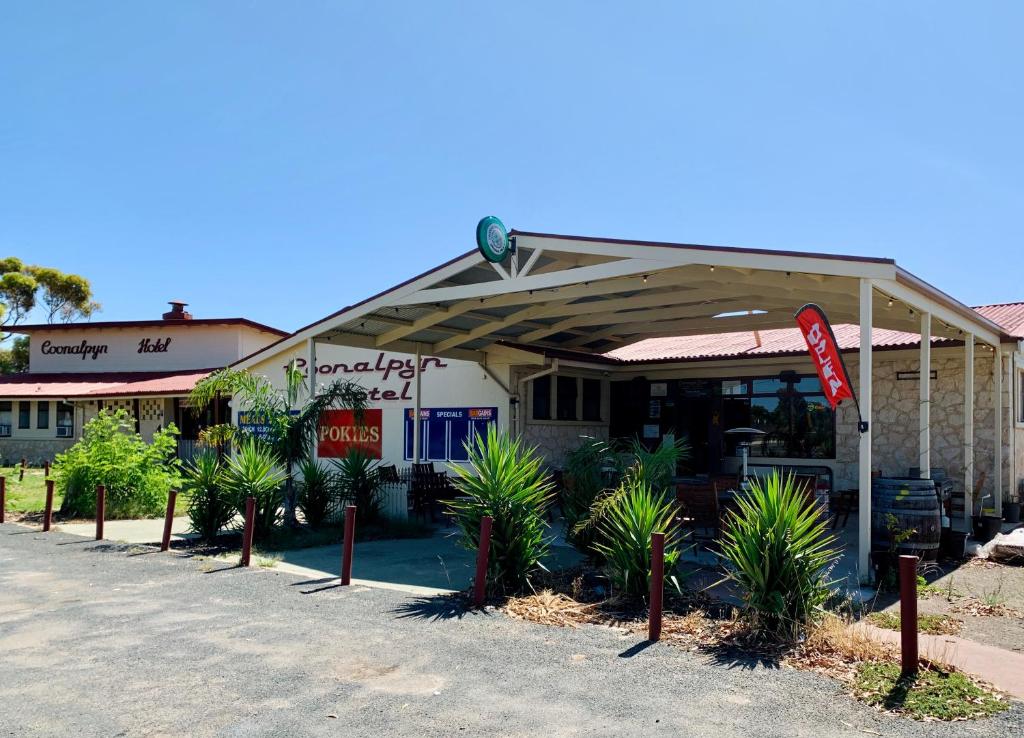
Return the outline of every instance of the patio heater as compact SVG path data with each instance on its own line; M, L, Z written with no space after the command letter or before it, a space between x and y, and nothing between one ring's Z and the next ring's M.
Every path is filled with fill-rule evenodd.
M724 431L724 435L734 436L738 438L737 449L739 450L742 461L742 472L740 484L741 490L747 491L749 487L748 482L748 461L750 448L752 440L757 436L765 435L764 431L755 428L745 427L738 427Z

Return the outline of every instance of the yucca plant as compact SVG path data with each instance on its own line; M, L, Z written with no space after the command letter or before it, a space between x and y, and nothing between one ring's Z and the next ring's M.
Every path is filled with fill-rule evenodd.
M299 485L297 504L307 524L312 528L318 528L326 521L331 514L334 506L337 486L336 475L313 459L308 457L299 462L298 468L303 480Z
M740 586L750 624L765 637L778 640L797 639L820 611L831 593L828 575L840 555L835 538L828 533L825 520L799 490L792 475L782 476L776 471L769 477L751 480L749 491L738 496L735 509L726 516L720 550L729 577Z
M547 525L545 510L551 501L552 485L534 448L524 447L521 442L491 425L484 437L476 436L465 444L468 454L468 468L457 465L450 466L455 475L454 485L461 497L445 503L451 511L460 530L462 545L471 550L478 549L481 518L487 515L493 517L488 574L488 592L513 595L528 588L531 574L543 566L541 561L548 551Z
M586 438L580 446L567 454L564 471L564 486L560 500L565 526L567 541L582 554L590 558L599 556L593 548L594 538L592 526L577 528L588 516L594 503L606 488L604 469L616 458L608 443L594 438Z
M649 593L651 569L651 540L653 532L665 533L664 566L670 580L678 587L678 583L672 574L678 561L681 540L675 520L676 510L674 502L654 491L648 482L633 467L613 494L606 498L605 508L597 524L598 539L594 546L606 561L606 569L614 589L620 594L632 598L644 597Z
M247 438L240 443L234 457L228 458L223 476L223 485L240 513L244 515L247 496L253 496L256 502L254 531L259 536L263 536L272 531L279 521L284 497L283 490L286 475L278 466L277 457L267 445L254 438Z
M346 456L333 462L336 472L337 485L342 495L357 507L360 521L364 523L375 522L380 519L382 503L380 497L380 492L382 485L379 472L380 461L372 458L364 451L358 448L351 448Z
M215 451L209 450L196 456L183 467L184 491L188 498L188 513L191 531L197 533L205 541L213 541L221 529L232 521L236 513L234 501L222 488L223 476L223 467Z

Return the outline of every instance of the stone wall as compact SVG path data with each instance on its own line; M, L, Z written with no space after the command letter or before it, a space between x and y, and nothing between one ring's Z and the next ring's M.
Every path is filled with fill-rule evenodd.
M875 352L873 384L872 468L888 476L903 476L919 464L919 379L897 380L897 372L917 372L917 358L888 359L884 352ZM945 352L933 351L932 368L937 374L931 385L931 466L944 468L947 475L960 482L958 488L962 490L964 474L963 433L964 379L962 349ZM994 447L993 372L992 355L979 345L975 356L974 467L975 482L985 472L982 494L994 493ZM856 410L852 403L847 403L837 414L837 434L836 483L838 487L856 487L858 482L858 439ZM1008 474L1010 432L1004 419L1003 445L1004 475ZM856 379L858 368L856 360L850 362L850 372ZM1009 402L1009 391L1004 380L1004 404Z
M560 468L564 466L566 454L581 445L585 436L607 441L609 436L607 424L551 423L535 423L527 422L524 439L529 446L535 446L551 467Z
M40 466L46 461L52 461L57 454L65 451L76 442L72 439L25 439L3 438L0 442L0 458L5 466L20 462L20 458L26 458L31 466Z

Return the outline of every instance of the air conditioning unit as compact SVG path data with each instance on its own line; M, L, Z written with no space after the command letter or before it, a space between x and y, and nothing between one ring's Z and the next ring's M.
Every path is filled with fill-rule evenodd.
M73 427L67 426L63 426L61 427L57 427L57 438L69 438L73 437Z

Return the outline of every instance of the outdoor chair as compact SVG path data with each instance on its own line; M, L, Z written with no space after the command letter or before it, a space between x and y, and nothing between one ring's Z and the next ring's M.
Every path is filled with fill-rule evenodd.
M409 494L410 511L425 520L429 517L432 523L440 509L441 501L452 497L453 491L447 476L444 472L433 472L433 464L414 464Z
M714 540L719 534L721 527L721 518L718 497L718 493L714 484L687 484L677 486L676 494L680 509L680 526L690 529L694 538L703 538L707 540Z

